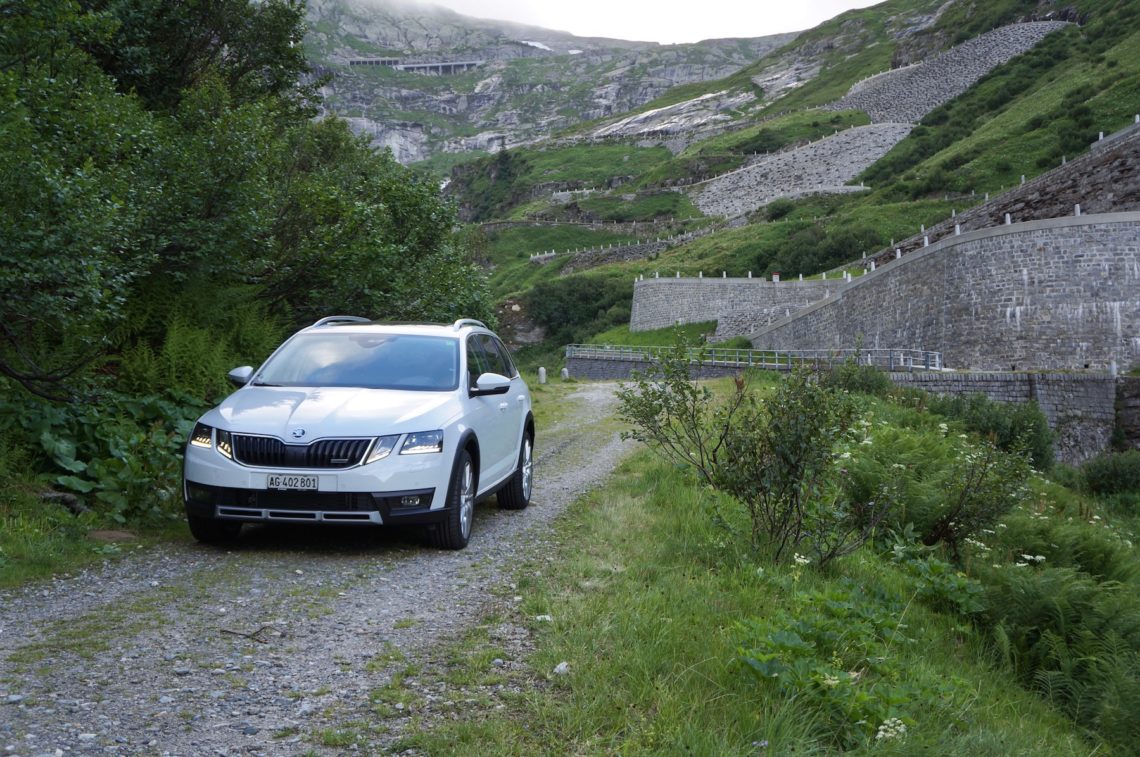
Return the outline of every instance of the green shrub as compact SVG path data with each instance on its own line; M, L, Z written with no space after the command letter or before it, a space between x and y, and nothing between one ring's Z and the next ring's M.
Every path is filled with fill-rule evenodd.
M998 529L984 540L990 547L1010 554L1016 562L1027 562L1025 555L1045 557L1041 564L1056 568L1073 568L1101 582L1135 582L1140 576L1140 562L1136 559L1134 550L1106 529L1083 522L1068 522L1042 518L1032 514L1020 513L1003 520L1004 528Z
M889 500L892 504L885 521L898 532L911 527L917 539L927 546L943 544L957 560L965 540L976 537L982 529L990 527L1023 500L1030 466L1022 456L1002 452L985 441L974 444L948 433L948 426L943 424L944 435L890 426L874 427L868 424L868 436L851 450L844 462L850 496L857 501Z
M909 643L902 620L906 611L903 603L876 587L862 587L847 579L831 591L795 593L794 607L741 623L742 644L738 661L761 682L786 694L809 701L817 708L836 752L863 746L867 748L886 747L888 741L904 738L907 724L914 726L913 708L936 706L952 719L955 702L965 695L955 679L932 685L900 682L906 672L892 646Z
M539 283L525 295L525 310L534 321L546 329L546 340L560 344L580 342L597 333L629 321L629 310L632 299L632 284L623 276L584 275L561 278Z
M716 343L713 347L720 349L729 349L752 350L754 346L746 336L736 336L724 341Z
M86 401L64 406L35 402L0 406L0 428L30 450L38 447L39 457L31 463L49 485L74 493L100 517L119 523L144 520L160 520L180 513L181 450L196 417L204 408L199 400L172 392L166 396L132 396L106 390L91 389Z
M1035 467L1045 471L1054 463L1053 434L1043 413L1036 402L1020 403L1004 403L993 401L980 393L961 396L944 395L931 397L927 403L930 411L963 421L968 430L991 439L995 445L1004 450L1024 449L1030 456Z
M764 216L767 221L776 221L785 217L795 209L796 203L792 200L785 198L778 198L767 205L764 210Z
M892 560L902 568L911 579L915 596L936 611L947 612L968 617L985 609L982 600L983 588L981 583L968 577L954 566L929 554L930 548L920 544L912 527L908 525L901 532L897 532L890 553Z
M1124 452L1102 455L1088 461L1081 467L1086 487L1092 494L1103 495L1130 493L1140 493L1140 450L1129 450Z
M894 386L888 374L875 366L860 364L857 360L851 359L844 362L824 375L823 382L827 385L843 391L879 396L886 396L893 390Z
M734 394L724 403L715 404L710 390L690 380L688 356L680 344L672 352L662 357L657 371L650 375L635 375L633 383L618 390L619 415L634 427L623 435L645 443L674 463L695 467L703 481L727 493L743 506L749 518L753 548L768 550L775 562L808 559L822 565L863 545L885 514L887 500L849 497L842 484L834 450L848 431L855 407L846 396L820 384L805 369L794 372L781 383L771 397L760 402L743 377L736 377Z

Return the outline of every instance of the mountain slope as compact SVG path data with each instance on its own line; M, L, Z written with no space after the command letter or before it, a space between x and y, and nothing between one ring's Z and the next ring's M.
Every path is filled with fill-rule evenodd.
M625 281L657 271L697 276L698 272L816 274L846 263L861 271L860 259L968 208L1085 152L1101 130L1108 134L1129 124L1140 107L1140 3L1136 0L1081 0L1071 5L1053 2L892 0L873 8L851 12L799 36L795 41L726 79L681 87L621 118L586 124L567 137L468 163L455 173L447 190L474 221L501 218L528 222L505 237L492 226L486 234L493 289L526 305L526 290L545 280L568 288L576 277ZM751 210L779 195L775 187L796 180L789 157L844 129L872 121L864 111L826 111L820 107L903 74L868 79L891 65L935 61L954 45L978 39L997 25L1066 20L1029 51L1009 59L925 115L896 146L872 158L863 172L847 172L845 194L776 201L758 211ZM667 249L636 245L593 270L562 277L575 250L594 247L587 224L631 220L656 223L650 238L671 236L716 219L703 217L678 190L768 160L785 165L757 184L772 191L767 199L732 211L705 206L708 213L738 216L731 227ZM590 330L618 324L622 310L581 303L576 340L589 339ZM819 73L775 96L756 90L756 78L818 65ZM751 103L719 112L721 120L685 125L686 114L711 102L731 102L736 95L761 95ZM538 237L536 221L550 228L584 229L563 247L553 248ZM554 251L553 264L519 269L529 254ZM654 110L679 128L653 130ZM563 333L573 329L570 314L554 325ZM591 177L574 172L588 154ZM669 147L672 154L647 152L654 144ZM725 200L735 203L742 193L728 189ZM550 175L559 175L559 186L543 186ZM826 183L803 175L804 185ZM645 231L638 229L630 240L644 239ZM851 193L863 181L868 191Z
M673 45L580 37L528 26L469 18L442 8L391 1L315 0L309 4L306 52L322 73L333 75L323 92L327 109L347 118L357 131L368 134L375 145L389 147L400 162L416 162L440 152L489 151L539 138L573 124L629 111L680 85L723 77L758 59L796 36L788 34L752 39L711 40L699 44ZM458 73L432 76L383 65L360 65L361 60L399 60L401 64L448 61L477 63Z

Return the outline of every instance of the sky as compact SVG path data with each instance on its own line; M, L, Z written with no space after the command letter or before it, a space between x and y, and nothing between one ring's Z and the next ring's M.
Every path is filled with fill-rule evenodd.
M728 37L758 37L779 33L806 30L847 10L873 5L883 0L420 0L425 3L439 5L476 18L507 20L590 37L603 37L670 44Z

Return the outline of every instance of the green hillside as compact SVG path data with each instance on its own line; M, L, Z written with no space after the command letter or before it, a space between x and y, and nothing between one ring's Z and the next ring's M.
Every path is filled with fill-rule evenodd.
M801 145L869 120L862 111L823 111L815 107L839 99L855 82L895 64L926 59L979 33L1016 21L1064 16L1078 21L983 77L965 93L928 113L908 136L858 177L871 189L862 193L778 200L750 215L744 227L721 231L640 261L610 265L588 273L628 279L655 272L753 274L815 275L861 257L981 201L984 193L998 193L1086 151L1099 134L1126 127L1140 108L1140 0L1082 0L1073 4L1025 2L960 2L947 6L935 22L913 34L904 30L917 17L933 15L943 3L893 0L871 8L849 12L799 36L795 41L727 79L683 87L646 106L643 111L721 90L755 91L751 78L764 76L793 58L808 56L821 67L818 76L771 101L761 100L735 114L732 123L674 153L641 140L592 142L564 135L559 141L477 159L456 169L449 190L468 219L571 220L585 221L695 219L702 215L676 187L738 169L754 154ZM547 278L552 286L569 287L575 275L562 276L560 265L496 268L491 275L494 292L526 297L523 289ZM514 254L574 248L577 244L549 245L547 229L513 230L509 243ZM586 197L563 203L533 188L552 181L602 189Z

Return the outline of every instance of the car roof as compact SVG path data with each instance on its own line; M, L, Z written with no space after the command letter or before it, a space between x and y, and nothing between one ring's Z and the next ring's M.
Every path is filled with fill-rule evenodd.
M374 321L354 316L330 316L321 319L312 325L301 330L306 333L334 329L339 332L360 333L372 333L376 332L454 337L462 333L473 331L490 331L483 322L472 319L460 319L450 324L419 322L396 322Z

